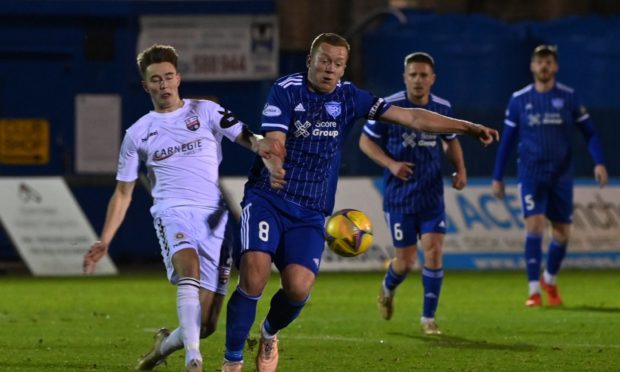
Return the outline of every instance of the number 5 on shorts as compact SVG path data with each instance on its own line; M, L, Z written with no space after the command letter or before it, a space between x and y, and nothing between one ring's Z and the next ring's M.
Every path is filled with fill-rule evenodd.
M524 201L525 209L529 211L533 210L535 206L535 203L531 194L528 194L524 196Z

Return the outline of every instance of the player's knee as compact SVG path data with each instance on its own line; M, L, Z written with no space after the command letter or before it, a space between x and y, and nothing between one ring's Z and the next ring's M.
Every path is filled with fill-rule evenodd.
M571 229L569 224L554 224L556 223L552 224L552 235L554 240L560 244L567 244L567 243L570 238L571 233Z
M393 268L396 272L400 274L404 274L408 273L414 269L416 261L416 256L414 253L413 255L409 255L402 257L396 257L392 264Z
M566 245L568 242L570 238L570 233L555 233L557 234L553 234L553 238L558 244L562 245Z
M199 279L200 272L197 252L194 249L189 248L183 249L175 253L172 258L172 263L175 270L178 276L183 277L191 277L197 279Z
M251 298L259 298L263 295L262 294L264 287L262 287L255 285L248 285L247 283L244 285L240 283L237 288L236 290L244 297Z
M528 233L539 234L544 234L546 226L546 221L544 215L539 214L530 216L525 219L526 230Z
M434 243L432 244L431 244L426 252L427 255L436 258L441 257L442 253L442 245L439 243Z
M438 243L433 243L426 249L424 253L425 259L425 266L431 268L437 268L441 266L442 250L442 245Z
M309 288L305 286L287 286L284 290L285 293L287 298L291 301L297 302L301 302L305 300L309 296L311 287Z

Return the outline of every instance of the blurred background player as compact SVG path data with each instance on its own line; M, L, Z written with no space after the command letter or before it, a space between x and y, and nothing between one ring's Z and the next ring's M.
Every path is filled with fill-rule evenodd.
M144 89L150 96L154 109L142 117L127 130L120 151L117 174L117 185L108 205L107 213L100 240L94 243L84 258L84 272L94 272L96 263L107 253L110 244L125 216L131 200L141 160L146 165L154 202L151 210L168 278L172 284L177 285L177 308L179 327L171 332L163 328L156 333L153 349L138 361L137 369L149 370L162 363L169 354L184 347L187 371L202 371L202 358L199 348L199 339L214 333L227 287L230 268L227 252L220 252L228 247L222 244L227 218L227 210L218 186L218 168L221 161L221 141L224 136L233 141L264 156L269 156L271 140L262 140L252 134L243 123L236 119L230 111L211 101L183 99L179 97L180 74L177 69L178 54L172 46L154 45L139 54L137 60Z
M318 272L324 245L324 217L332 213L338 176L342 145L352 126L358 118L379 119L421 130L446 133L466 133L478 138L484 143L489 143L498 137L497 131L486 127L442 116L426 110L396 107L348 82L340 82L345 71L350 49L348 42L339 35L328 33L317 36L312 43L307 60L307 73L297 73L278 79L272 87L262 113L262 130L267 138L274 138L286 148L284 163L276 156L264 162L257 158L250 172L242 203L240 282L227 303L226 342L223 371L240 371L243 363L243 348L256 315L256 306L269 279L273 261L280 273L282 286L271 299L270 308L265 320L261 322L259 348L256 360L257 371L275 371L278 363L277 332L290 324L300 313L308 299Z
M595 163L594 176L601 188L609 181L600 140L596 133L589 115L572 88L557 82L555 77L558 71L557 50L555 46L541 45L533 50L530 67L535 82L513 94L508 104L502 137L497 153L492 185L493 194L500 199L505 195L503 177L505 165L518 140L518 174L521 202L526 228L525 257L529 286L529 295L525 306L542 306L540 287L548 294L548 305L555 306L563 304L555 280L566 252L570 235L573 207L573 172L571 142L572 133L575 126L580 130L586 140L588 149ZM547 256L546 268L541 278L542 242L546 217L550 220L552 234Z
M417 237L420 236L424 257L424 265L422 270L423 304L421 327L424 333L430 335L442 334L435 320L443 278L442 259L442 248L446 227L441 168L442 144L446 142L446 153L454 166L453 187L459 191L465 187L467 178L462 149L456 135L438 135L386 124L379 121L368 121L364 127L359 143L360 149L376 163L384 168L384 209L387 223L391 233L396 253L388 268L378 296L378 305L382 317L387 320L391 319L394 309L393 301L396 289L405 279L415 264L417 252ZM386 102L402 107L418 107L452 117L450 102L429 93L436 79L433 59L428 53L417 52L405 56L403 77L406 89L385 98Z

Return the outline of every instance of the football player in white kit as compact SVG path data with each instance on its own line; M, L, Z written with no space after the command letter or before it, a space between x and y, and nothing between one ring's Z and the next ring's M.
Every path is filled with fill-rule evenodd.
M137 369L149 370L162 363L173 352L184 347L187 371L202 371L202 358L199 348L199 340L213 334L226 292L231 263L219 262L227 217L227 213L218 185L218 168L222 159L221 140L225 137L257 153L266 159L273 155L283 158L285 149L277 143L253 134L247 127L219 104L205 100L181 99L179 95L181 76L177 69L177 52L173 47L165 45L153 45L140 53L136 59L143 79L142 86L151 98L154 109L142 117L127 130L120 151L117 174L117 184L108 206L105 221L99 241L94 243L84 257L84 273L93 273L97 262L107 253L110 244L125 216L138 175L140 160L147 166L153 201L151 211L169 281L177 286L177 308L179 327L172 331L161 329L156 333L153 349L138 361Z

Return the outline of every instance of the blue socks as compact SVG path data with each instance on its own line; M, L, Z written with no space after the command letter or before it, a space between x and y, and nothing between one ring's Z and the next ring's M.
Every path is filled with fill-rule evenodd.
M566 253L567 245L565 244L561 244L553 239L549 246L547 262L547 272L552 275L557 275L562 263Z
M266 332L272 335L276 334L279 330L284 328L290 324L293 320L297 318L308 299L308 298L302 301L290 301L281 287L272 298L270 308L263 326L264 326Z
M255 320L256 313L257 302L261 296L250 296L237 287L231 296L228 302L227 307L226 334L226 349L224 358L229 361L243 361L243 349L251 327Z
M226 334L226 349L224 358L229 361L243 361L243 349L251 327L255 320L257 303L261 296L250 296L237 287L228 302L227 307ZM298 302L289 300L281 288L272 298L269 312L263 326L266 332L270 334L276 334L279 330L284 328L290 324L299 315L307 300Z
M384 280L384 287L388 289L390 291L394 291L398 285L402 283L406 278L407 277L407 273L403 274L398 274L394 271L392 267L392 263L390 263L386 274Z
M526 235L525 246L525 257L528 281L539 281L542 253L542 234L529 233Z
M422 281L424 293L423 310L423 317L428 318L434 318L438 305L443 278L443 268L435 269L431 269L424 267L422 271Z

